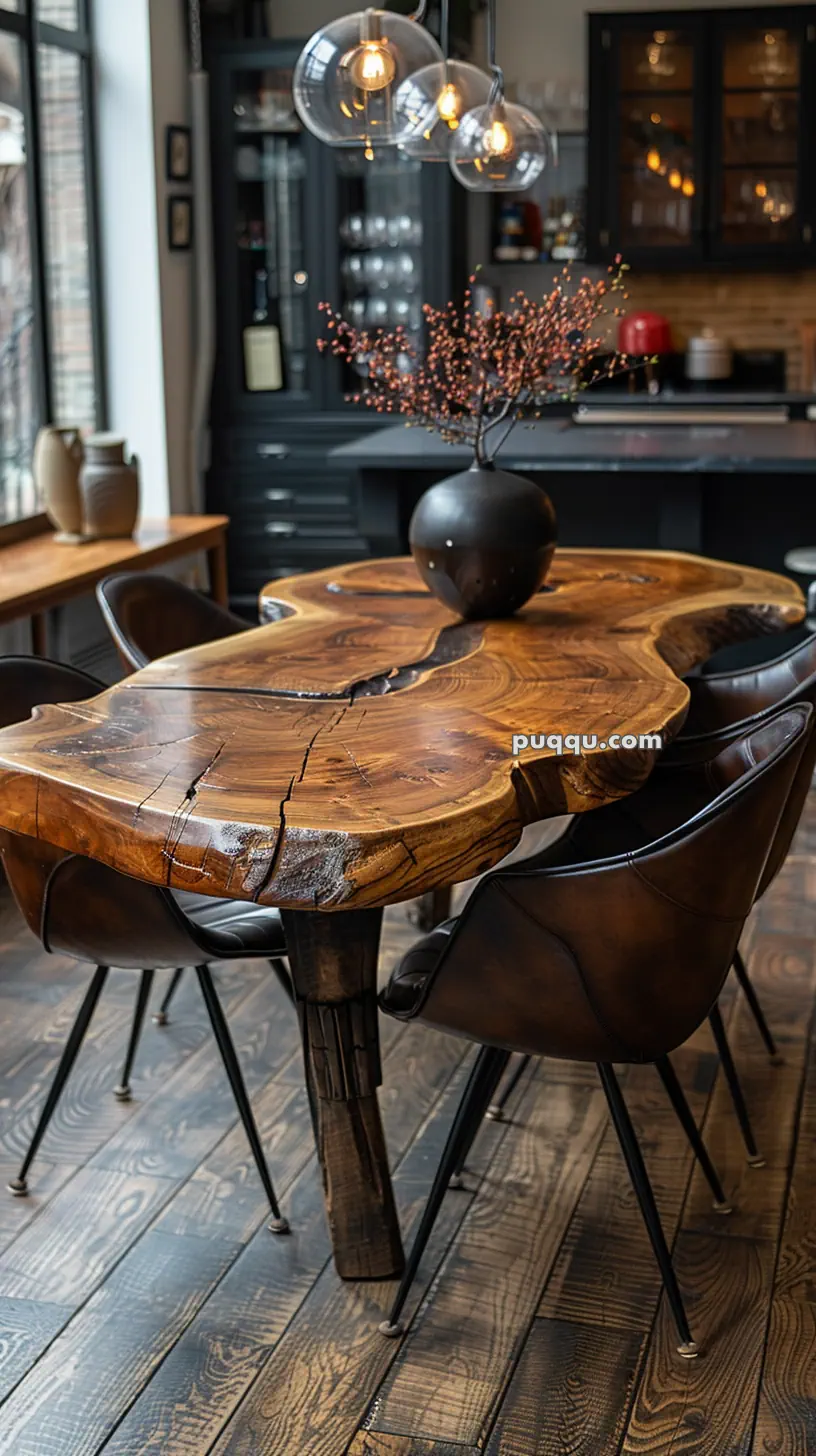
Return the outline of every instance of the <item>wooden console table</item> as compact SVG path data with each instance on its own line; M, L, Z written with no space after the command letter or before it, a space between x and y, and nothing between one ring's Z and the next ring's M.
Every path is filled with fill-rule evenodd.
M33 653L43 656L47 653L47 612L91 591L111 572L147 569L203 551L207 553L212 598L220 604L227 606L226 535L229 519L224 516L177 516L140 523L133 538L100 540L80 545L57 544L45 515L0 530L0 625L26 617L31 617Z

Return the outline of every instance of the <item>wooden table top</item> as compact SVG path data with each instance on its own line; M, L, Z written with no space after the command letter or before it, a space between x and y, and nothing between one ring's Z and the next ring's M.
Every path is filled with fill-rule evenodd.
M650 772L655 751L604 748L610 733L676 733L687 710L688 690L678 677L725 644L794 625L805 615L797 585L773 574L677 553L567 550L557 553L550 585L513 619L463 624L425 591L409 558L345 566L272 584L262 598L269 625L159 661L85 704L43 708L30 723L0 732L0 825L98 859L156 884L303 909L364 908L406 899L490 868L516 844L526 822L596 807L634 790ZM598 733L599 748L583 757L542 748L511 755L515 733Z
M217 544L230 523L226 516L174 516L161 520L140 522L132 538L98 540L76 545L56 542L50 529L0 546L0 623L47 609L90 590L110 572L136 566L140 568L159 565L182 555Z

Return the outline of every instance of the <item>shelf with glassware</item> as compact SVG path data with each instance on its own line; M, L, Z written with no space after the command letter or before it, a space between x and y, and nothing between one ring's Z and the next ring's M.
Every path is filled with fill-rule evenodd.
M368 552L358 526L358 489L354 471L328 462L332 448L382 424L370 411L345 403L361 376L319 356L315 345L321 326L318 304L325 299L372 326L402 322L416 343L422 302L440 305L463 290L466 274L464 231L466 195L445 167L424 164L384 147L368 162L360 149L323 147L303 126L292 105L292 72L303 42L221 41L207 56L212 82L212 144L218 349L211 412L213 464L208 477L208 506L230 514L230 580L238 605L250 605L259 586L276 574L327 566Z
M747 10L664 12L590 17L588 258L601 263L621 251L629 262L643 267L741 262L748 266L797 262L803 265L815 263L816 185L813 150L816 97L816 6L776 6Z

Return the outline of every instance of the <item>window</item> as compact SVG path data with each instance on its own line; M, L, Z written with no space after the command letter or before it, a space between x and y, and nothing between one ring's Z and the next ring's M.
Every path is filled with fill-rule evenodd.
M104 421L94 218L93 161L88 0L0 0L0 524L34 514L41 509L30 470L37 428L45 421L92 430Z

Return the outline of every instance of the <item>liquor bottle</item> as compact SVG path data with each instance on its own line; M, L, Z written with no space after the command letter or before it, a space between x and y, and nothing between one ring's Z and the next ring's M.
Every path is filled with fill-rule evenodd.
M284 388L280 326L276 299L270 300L268 284L269 278L267 270L263 268L256 271L253 322L243 330L244 358L247 390L251 392L277 391Z

